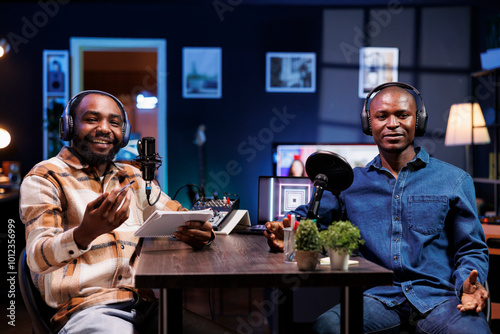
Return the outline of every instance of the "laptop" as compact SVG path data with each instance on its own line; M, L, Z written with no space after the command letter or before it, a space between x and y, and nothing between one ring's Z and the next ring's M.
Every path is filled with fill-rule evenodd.
M309 203L313 189L313 183L306 177L263 176L259 176L258 185L258 205L257 224L251 226L245 229L237 230L236 233L247 234L262 234L266 229L264 224L269 221L282 220L286 213L293 210L297 207Z
M306 205L309 203L313 189L313 184L308 177L290 177L268 176L259 176L258 193L258 224L264 224L268 221L282 220L286 213L293 210L301 205Z

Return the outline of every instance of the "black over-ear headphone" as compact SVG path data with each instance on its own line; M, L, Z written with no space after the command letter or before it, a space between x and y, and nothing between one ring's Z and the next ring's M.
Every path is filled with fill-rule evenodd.
M79 93L74 96L70 99L63 112L60 119L59 126L59 133L60 139L65 141L69 141L73 138L74 132L74 124L73 117L69 114L73 104L78 97L84 94L86 95L91 94L98 94L107 96L113 99L119 107L122 113L123 117L123 121L122 130L123 138L122 142L121 147L125 147L128 143L130 136L130 131L131 127L128 119L127 114L122 103L114 96L108 93L102 91L96 90L87 90Z
M389 82L377 86L370 91L367 96L364 103L363 110L361 114L361 121L363 133L370 136L372 135L370 120L370 114L369 105L371 96L387 87L394 86L400 87L409 90L413 91L420 98L421 104L421 109L419 110L417 105L416 117L416 121L415 136L422 136L425 134L427 125L428 117L426 110L425 105L420 93L417 89L410 85L405 83L397 82Z

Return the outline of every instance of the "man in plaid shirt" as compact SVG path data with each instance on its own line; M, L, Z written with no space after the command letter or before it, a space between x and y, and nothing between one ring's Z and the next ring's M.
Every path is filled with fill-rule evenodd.
M145 183L139 170L133 166L113 162L115 155L126 143L130 129L123 105L113 95L98 91L83 91L71 99L62 118L61 137L72 139L72 146L63 148L57 156L34 166L21 184L20 215L26 227L27 259L35 283L47 304L58 309L52 320L53 328L63 333L87 332L92 333L133 333L134 329L149 332L142 320L154 309L155 299L153 291L136 289L134 285L134 273L138 262L140 239L133 234L154 210L186 210L162 192L154 207L149 205L145 193ZM176 238L197 249L201 249L216 237L209 222L189 222L175 233ZM135 180L127 191L119 193L119 188ZM156 199L161 189L153 186L152 194Z

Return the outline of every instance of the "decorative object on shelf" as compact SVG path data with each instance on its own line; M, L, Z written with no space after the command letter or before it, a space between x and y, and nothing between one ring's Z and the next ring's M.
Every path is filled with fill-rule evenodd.
M20 162L18 161L3 161L2 163L2 167L3 173L8 179L10 186L15 187L19 187L19 186L21 182L21 171Z
M483 70L488 70L500 67L500 48L496 48L494 49L490 49L485 52L480 54L481 66Z
M321 248L321 242L320 233L316 225L315 220L301 220L298 226L295 235L295 242L294 247L296 251L295 253L295 257L299 270L314 270L318 263L319 252Z
M481 64L483 70L488 70L500 67L500 14L496 14L488 18L487 23L487 51L480 54Z
M331 269L338 270L347 270L350 256L354 250L365 242L360 237L360 230L349 221L335 221L327 229L320 232L320 237L324 246L327 247L330 258L330 263Z

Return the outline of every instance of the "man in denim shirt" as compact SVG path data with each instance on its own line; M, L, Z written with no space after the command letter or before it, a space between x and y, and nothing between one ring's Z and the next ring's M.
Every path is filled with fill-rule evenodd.
M366 113L367 127L365 133L373 135L380 152L365 168L354 168L354 183L337 198L331 192L325 191L322 198L318 215L326 225L336 220L347 218L360 229L365 245L360 248L360 254L367 259L394 271L394 285L371 288L364 293L364 333L397 333L408 324L415 327L416 333L490 333L489 327L482 310L489 295L482 285L487 278L488 264L488 252L483 231L477 216L473 181L467 173L451 165L433 158L422 148L414 148L414 136L425 133L425 124L417 125L418 121L422 122L422 115L417 115L417 104L413 96L406 88L416 89L406 84L392 83L383 86L372 100ZM340 304L318 317L314 329L319 333L340 333ZM279 240L280 233L265 233L272 250L282 250ZM304 217L307 213L307 206L300 206L293 212ZM276 222L267 222L268 228L275 227ZM284 220L280 227L290 223Z

